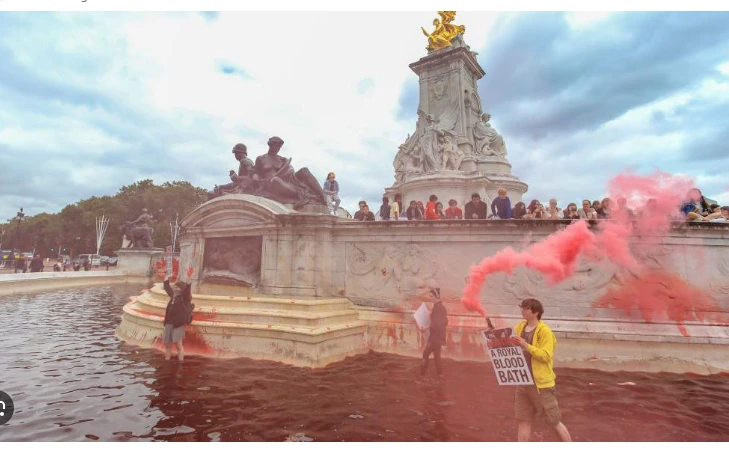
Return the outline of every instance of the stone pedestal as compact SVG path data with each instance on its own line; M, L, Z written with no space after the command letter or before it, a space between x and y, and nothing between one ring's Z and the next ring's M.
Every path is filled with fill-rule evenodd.
M447 208L447 199L456 199L461 206L470 200L472 193L479 193L486 201L495 198L499 187L507 188L512 205L520 201L528 186L511 173L511 165L508 160L505 140L489 123L490 115L484 113L476 82L486 74L460 35L451 47L434 51L409 66L419 76L420 90L417 125L414 132L401 146L393 162L396 182L385 190L391 200L398 192L406 203L411 200L427 201L430 194L436 194ZM444 158L444 154L454 156L455 160Z
M118 257L117 269L126 275L143 276L152 276L151 266L153 261L165 256L164 248L148 248L136 249L132 248L130 249L120 249L115 253Z
M483 201L490 205L491 200L496 199L498 187L505 187L508 191L512 206L522 200L522 196L528 186L514 177L495 175L490 177L478 172L467 173L459 171L446 171L438 173L427 174L412 178L406 182L394 185L385 189L385 194L392 201L397 193L403 196L403 209L406 209L411 200L427 202L431 194L435 194L443 204L444 210L448 208L449 199L455 199L461 208L470 201L473 193L479 193Z

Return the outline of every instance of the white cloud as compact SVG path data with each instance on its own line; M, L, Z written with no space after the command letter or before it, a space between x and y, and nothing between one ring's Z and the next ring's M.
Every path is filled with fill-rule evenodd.
M153 177L157 183L181 178L207 188L226 182L228 170L237 167L230 151L234 143L246 142L251 158L264 152L267 137L279 134L286 142L281 154L293 157L294 167L308 166L319 179L333 169L342 183L344 206L351 209L362 196L377 204L382 189L393 182L392 160L398 146L414 128L414 122L396 119L404 83L418 80L408 65L427 54L420 26L430 30L434 12L386 13L221 13L214 21L197 14L74 14L0 16L0 49L11 52L15 62L0 61L0 72L16 70L15 85L0 85L0 162L18 168L33 167L22 160L33 154L42 160L51 185L62 188L43 197L21 189L0 193L0 219L13 216L20 202L35 202L35 207L56 211L82 197L112 193L135 180ZM608 177L628 164L645 168L666 160L677 160L692 131L677 129L669 132L653 130L656 111L670 123L676 111L695 99L726 96L726 81L709 79L696 92L678 93L629 112L593 130L534 142L506 137L515 174L532 186L527 198L600 196ZM466 40L473 50L485 52L492 36L496 13L458 12L457 23L466 24ZM583 36L602 33L599 25L610 17L603 13L569 13L568 22ZM565 149L583 149L581 160L567 159ZM222 65L237 69L228 75L221 71ZM527 102L520 106L526 112L535 107ZM488 74L504 69L485 67ZM727 74L726 62L718 71ZM564 175L573 177L566 187ZM572 91L563 96L581 95Z
M566 18L571 27L578 29L582 29L595 26L614 13L606 11L582 11L578 12L570 12L566 13Z

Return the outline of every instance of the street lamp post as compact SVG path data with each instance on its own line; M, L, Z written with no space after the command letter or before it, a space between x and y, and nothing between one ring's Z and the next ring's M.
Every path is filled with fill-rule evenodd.
M20 226L22 221L25 216L24 212L23 211L23 207L21 207L15 218L16 220L17 218L18 223L15 234L13 238L13 252L15 249L15 247L18 242Z

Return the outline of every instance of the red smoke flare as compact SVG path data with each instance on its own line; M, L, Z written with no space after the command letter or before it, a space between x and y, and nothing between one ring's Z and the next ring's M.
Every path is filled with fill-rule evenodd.
M702 312L719 310L704 292L692 287L677 276L645 269L631 252L631 243L644 249L649 248L669 232L672 220L680 218L678 209L686 194L693 186L692 179L659 172L645 177L626 172L610 179L609 186L611 201L611 221L601 221L595 235L590 231L585 221L576 222L519 252L508 247L472 266L463 294L462 303L466 309L487 315L478 297L488 275L499 272L511 274L516 267L525 267L536 270L545 276L548 283L556 284L570 277L580 256L593 260L607 259L636 276L633 280L619 288L611 290L597 302L597 307L613 306L629 313L636 309L647 322L658 316L664 316L677 322L683 335L689 335L682 323L688 319L703 320ZM617 202L621 197L626 199L628 208L639 211L639 218L634 223L627 212L618 209Z

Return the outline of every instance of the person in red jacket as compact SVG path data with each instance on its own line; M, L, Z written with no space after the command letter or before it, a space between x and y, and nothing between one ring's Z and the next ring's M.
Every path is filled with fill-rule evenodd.
M449 208L445 210L446 219L463 219L463 213L462 209L458 207L456 199L450 199L448 203L449 204Z
M429 196L429 201L426 205L425 210L425 220L436 220L440 219L436 212L436 204L439 198L433 194Z

